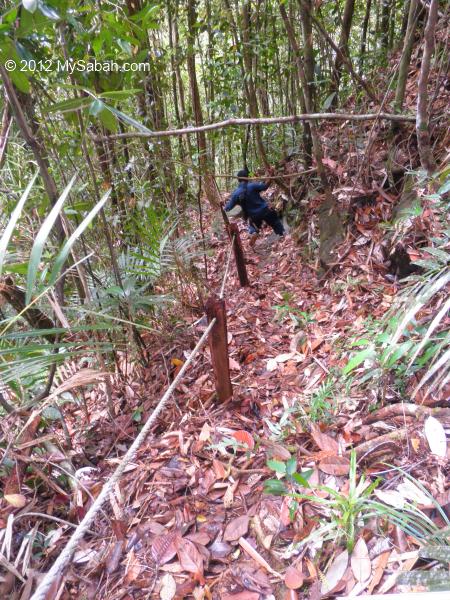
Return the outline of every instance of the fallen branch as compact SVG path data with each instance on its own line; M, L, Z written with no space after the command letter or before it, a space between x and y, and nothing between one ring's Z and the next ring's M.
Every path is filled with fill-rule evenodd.
M187 127L179 129L171 129L163 131L147 131L129 132L105 136L92 136L93 141L102 141L106 139L149 138L155 138L188 135L196 134L202 132L220 129L232 126L263 125L268 125L294 123L305 121L323 120L360 121L369 121L379 119L387 120L397 122L408 122L415 123L416 117L412 115L402 115L387 113L374 113L362 114L340 113L310 113L280 117L250 118L232 118L218 122L196 127Z
M400 403L386 406L368 415L363 421L364 424L369 424L378 421L383 421L389 418L400 416L412 416L417 419L429 416L440 417L446 419L450 419L450 408L442 408L438 407L434 408L411 403Z

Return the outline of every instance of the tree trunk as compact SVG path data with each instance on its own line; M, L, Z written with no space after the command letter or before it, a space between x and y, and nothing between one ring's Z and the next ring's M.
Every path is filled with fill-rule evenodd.
M360 50L359 65L359 73L363 74L364 58L366 52L367 36L368 26L370 18L370 14L371 10L372 0L367 0L366 8L364 18L362 29L361 38Z
M192 103L195 122L197 126L203 125L203 117L196 73L195 58L195 35L197 18L194 4L194 0L188 0L187 10L188 24L188 29L187 33L188 43L187 63L191 92ZM199 162L200 170L203 176L204 186L207 198L213 207L218 207L220 204L220 199L214 177L212 173L213 166L209 164L205 133L202 131L197 133L197 141L199 153Z
M436 170L436 164L432 152L429 130L428 97L428 82L432 56L434 49L435 41L434 37L438 13L438 0L431 0L427 22L424 37L424 48L420 73L418 83L417 116L416 121L416 128L419 153L422 166L430 176Z
M300 2L300 13L302 26L304 57L305 75L307 84L303 94L308 96L308 104L313 112L316 106L316 96L314 82L314 57L311 13L312 15L312 0L305 0L305 6ZM310 123L305 122L303 126L304 134L303 138L305 158L305 165L307 169L312 165L312 140ZM302 97L301 99L303 106L300 107L306 112L306 106Z
M249 3L245 3L242 8L242 50L247 82L249 110L251 118L259 118L259 113L258 102L254 82L252 57L250 35L250 24ZM262 139L261 127L255 126L254 130L255 134L259 157L264 166L268 167L269 163Z
M409 7L407 24L407 28L404 40L404 44L400 63L394 103L394 111L399 114L402 110L410 61L414 42L414 36L417 20L419 0L410 0Z
M335 94L331 104L332 108L338 106L338 97L342 70L344 63L344 56L348 58L349 56L348 45L354 11L355 0L346 0L345 4L340 37L338 46L340 51L336 56L334 67L332 86L331 87L330 92Z
M323 162L323 156L321 143L315 122L310 121L313 150L317 166L319 176L324 189L325 198L319 212L320 244L319 253L321 264L326 267L335 260L334 251L337 246L343 239L343 228L342 221L335 204ZM279 4L280 12L284 22L288 38L292 48L296 63L300 80L304 89L306 86L306 77L302 61L299 47L296 39L293 26L289 19L283 4ZM308 95L305 93L305 100L307 112L311 112Z

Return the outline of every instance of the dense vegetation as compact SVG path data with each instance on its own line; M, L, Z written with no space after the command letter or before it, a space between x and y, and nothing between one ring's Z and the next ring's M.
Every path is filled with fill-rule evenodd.
M361 556L362 525L375 515L420 544L448 545L448 518L438 504L447 504L446 451L430 442L448 423L450 377L448 196L450 188L448 156L448 5L437 0L316 1L308 0L169 0L161 4L139 0L26 0L1 3L0 42L0 300L0 475L3 485L0 507L2 570L1 596L14 598L34 586L32 569L46 571L63 546L51 537L57 524L35 515L18 518L33 496L41 513L77 523L99 492L79 485L77 468L100 464L106 479L111 470L110 455L120 459L196 342L207 298L220 289L230 248L219 207L235 185L235 171L246 166L252 175L271 178L269 197L290 227L289 238L272 249L260 244L267 263L250 252L245 229L240 232L250 265L252 290L238 290L235 275L225 276L231 337L237 346L231 366L241 377L233 381L241 427L249 437L197 439L200 460L215 460L216 478L239 477L231 466L243 445L249 457L256 441L269 454L259 466L278 475L265 483L268 494L293 497L291 505L283 504L297 532L283 542L305 540L323 552L317 559L318 576L310 567L307 583L320 588L321 569L332 564L336 589L353 589L335 563L328 539ZM415 418L429 421L422 442L431 446L436 484L415 502L393 507L382 494L372 498L381 481L376 478L384 459L417 482L425 471L412 467L407 451ZM205 423L218 424L213 386L202 389L194 380L179 389L180 415L168 411L152 436L185 424L196 439L201 429L194 417L201 408ZM374 420L371 413L400 427L380 444L405 443L404 457L380 456L357 481L374 446L358 446ZM225 597L232 587L210 596L195 551L178 547L170 558L154 546L155 573L145 592L160 594L159 566L177 556L205 597ZM346 491L300 469L313 454L297 438L307 431L312 444L340 459L324 472L338 477L348 474ZM320 527L297 531L301 503L319 504ZM439 521L421 511L424 496L438 506ZM259 581L243 600L269 596L269 589ZM194 373L208 383L209 356L205 355ZM18 532L32 537L25 567ZM218 476L216 458L225 455L230 459L229 473ZM127 519L116 506L115 517L125 529L115 535L123 542ZM194 591L178 583L178 591L163 597L188 597ZM262 391L271 372L277 373L277 385ZM305 358L303 380L290 381ZM448 551L424 556L446 563ZM103 580L100 597L116 597ZM249 342L238 331L251 322ZM174 517L179 527L195 514ZM73 586L86 586L87 578L72 579ZM162 537L159 523L150 532ZM263 445L266 436L278 450ZM250 463L238 462L243 474ZM356 434L357 422L367 429Z

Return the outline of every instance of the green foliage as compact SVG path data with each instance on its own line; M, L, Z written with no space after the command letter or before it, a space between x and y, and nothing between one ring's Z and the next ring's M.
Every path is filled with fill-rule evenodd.
M298 502L305 500L319 507L326 516L326 523L321 525L299 545L304 546L310 541L327 540L333 539L337 544L341 539L345 541L347 549L351 552L355 544L361 528L372 518L392 522L405 532L419 540L425 540L429 543L442 543L446 532L440 532L432 520L414 505L405 501L403 509L398 510L372 498L374 490L382 483L380 479L370 482L363 473L358 480L356 454L353 450L350 455L348 492L340 492L328 486L310 484L311 470L298 473L296 469L296 459L292 458L285 462L279 461L268 461L266 465L280 475L279 479L265 481L265 492L269 494L289 496ZM425 494L429 496L424 488L416 482ZM320 491L322 495L316 495L315 491ZM444 514L446 524L450 524ZM437 504L431 496L432 503Z

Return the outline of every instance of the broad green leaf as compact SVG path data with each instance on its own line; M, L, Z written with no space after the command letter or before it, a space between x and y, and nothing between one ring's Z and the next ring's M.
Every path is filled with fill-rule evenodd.
M8 244L24 205L27 199L37 177L38 173L37 171L27 186L17 205L13 211L10 218L5 230L0 240L0 277L2 273L3 264Z
M336 96L336 92L334 92L328 96L325 100L322 106L322 109L325 111L329 109L332 103L335 96Z
M30 257L27 275L26 304L30 302L45 243L65 201L68 196L70 191L74 184L77 175L74 175L44 221L37 235L33 245Z
M130 89L128 90L120 90L104 92L100 94L100 98L110 99L123 100L136 95L142 91L138 89Z
M100 100L99 99L95 99L90 105L89 110L89 114L94 116L98 116L100 112L102 112L105 107L104 103Z
M297 466L297 462L296 457L291 457L286 463L286 474L288 475L292 475L295 473Z
M268 494L277 495L286 495L287 491L283 482L279 480L274 479L268 480L264 482L264 492Z
M309 485L308 481L311 476L314 470L310 469L301 473L293 473L292 477L298 484L304 487L309 487Z
M275 460L268 460L267 462L267 466L271 469L278 473L283 474L287 473L286 472L286 464L283 462Z
M85 108L92 103L92 96L83 97L67 100L56 103L49 107L44 108L44 112L50 113L53 112L68 112L80 109L81 108Z
M152 133L152 131L137 121L113 107L105 105L108 110L109 110L125 123L134 127L143 133Z
M71 235L64 245L56 259L49 279L49 285L53 285L58 277L59 273L66 261L70 251L75 242L89 225L98 213L103 208L111 193L111 189L109 189L95 206L83 220Z
M343 369L343 374L348 374L366 360L366 359L375 357L375 352L372 346L363 350L355 354L349 361Z

